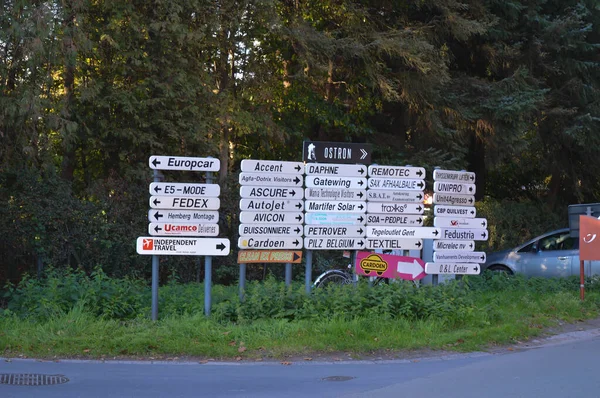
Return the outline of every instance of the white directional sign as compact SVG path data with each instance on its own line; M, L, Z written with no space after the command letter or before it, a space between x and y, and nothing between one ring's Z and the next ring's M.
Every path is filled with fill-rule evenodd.
M305 174L308 176L319 175L323 176L324 175L336 177L354 177L367 176L367 167L363 165L347 164L338 164L316 163L307 163L305 166Z
M238 239L238 247L241 249L299 249L303 247L303 239L300 237L285 237L263 236L245 236Z
M424 196L423 192L419 191L403 191L383 190L369 189L367 192L367 200L373 202L391 202L414 203L424 203Z
M474 251L475 246L475 242L473 240L467 241L440 240L439 240L434 240L434 251Z
M258 235L281 236L301 236L303 230L301 225L295 224L283 224L272 223L268 224L239 224L239 235L242 236Z
M383 214L369 213L366 215L367 219L367 224L372 225L397 225L417 227L423 225L424 219L426 217L419 215L407 215L387 214Z
M303 199L303 188L281 187L265 187L245 186L241 186L240 191L240 195L242 198L285 199L294 199L299 200Z
M329 212L333 213L340 212L354 212L352 213L361 212L366 212L366 202L362 201L341 201L337 202L321 201L316 201L308 200L305 202L306 212Z
M424 180L420 179L405 179L383 178L372 178L374 177L368 179L368 189L385 190L401 190L418 191L422 191L425 189L425 185Z
M220 199L212 197L203 198L195 197L186 197L164 196L151 196L149 202L151 208L160 209L182 209L205 210L218 210L220 207Z
M180 237L176 238L170 237L138 237L136 244L137 253L143 255L183 255L206 256L225 256L229 255L230 247L230 243L229 239L219 238L190 238Z
M216 158L185 157L167 156L151 156L149 159L149 166L151 169L164 170L171 170L204 171L220 171L220 160Z
M434 227L460 228L478 228L485 229L487 226L487 219L483 218L465 218L443 217L434 217Z
M148 220L152 222L189 223L187 222L210 223L217 223L219 220L219 211L205 211L183 210L149 210L148 215Z
M433 203L436 204L458 206L473 206L475 202L475 197L472 195L459 195L440 193L433 193Z
M433 171L433 179L437 181L441 181L460 182L473 184L475 181L475 173L466 171L462 171L442 170L438 169Z
M365 237L365 226L354 226L350 225L340 226L336 226L304 225L304 237L332 237L330 238L338 237Z
M241 161L241 172L264 173L293 174L302 175L304 170L304 162L278 161L245 159Z
M329 188L306 188L304 193L305 199L326 200L333 200L337 201L341 200L350 201L362 201L366 200L367 196L367 191L363 189L351 189Z
M378 237L411 238L426 238L431 239L440 237L441 232L439 228L429 227L401 227L379 226L367 226L366 229L367 237Z
M163 235L192 236L218 236L219 232L219 224L201 224L188 222L186 223L150 223L148 227L148 233L151 235L155 235L159 236Z
M420 250L422 247L422 239L407 239L389 238L385 239L377 238L366 238L366 248L374 250L378 249L387 250Z
M305 224L310 225L364 225L366 221L366 215L363 213L330 213L317 212L313 213L305 213Z
M304 207L304 202L301 200L288 200L276 199L272 200L266 199L240 199L240 210L245 211L269 211L292 212L302 211Z
M434 193L446 193L464 195L474 195L476 191L476 185L474 184L457 183L453 182L435 181L434 184Z
M239 174L239 183L244 185L263 186L278 186L282 187L287 186L295 187L296 186L301 187L303 180L302 176L287 174L274 174L252 173L243 172Z
M368 175L371 177L378 177L418 179L423 179L427 176L424 167L396 166L386 166L372 165L368 167Z
M486 252L460 252L442 251L440 252L434 252L433 259L434 262L447 262L470 263L485 263L486 259Z
M439 237L440 239L449 240L464 240L483 241L487 241L489 234L487 229L463 229L445 228L441 228L441 234Z
M480 270L481 268L479 264L465 263L433 263L427 262L425 268L425 272L428 274L468 274L475 275L480 274Z
M367 202L367 213L377 213L400 214L423 214L425 208L423 204L419 203L395 203L373 202Z
M304 218L303 212L263 212L245 211L241 211L239 218L241 223L264 223L297 224L301 224Z
M332 188L359 189L365 189L367 186L367 179L360 177L333 177L311 176L306 176L305 181L306 187L311 188L325 188L323 187Z
M304 248L312 250L360 250L365 248L366 241L363 237L343 238L326 238L314 237L310 238L308 237L304 239Z
M447 217L476 218L476 208L467 206L448 206L436 205L434 208L434 216Z
M184 183L177 183L155 182L150 184L149 189L150 194L166 196L193 196L214 197L218 197L220 194L220 186L217 184Z

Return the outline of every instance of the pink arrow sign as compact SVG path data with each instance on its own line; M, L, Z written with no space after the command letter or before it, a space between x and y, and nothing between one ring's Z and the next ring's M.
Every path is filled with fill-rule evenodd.
M426 276L424 269L426 264L420 258L377 253L362 251L357 252L355 268L357 274L362 275L396 279L397 278L407 280L419 280Z

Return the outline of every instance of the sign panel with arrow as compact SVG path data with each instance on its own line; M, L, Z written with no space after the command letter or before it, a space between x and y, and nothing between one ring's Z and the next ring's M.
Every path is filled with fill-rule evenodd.
M305 174L308 176L313 176L317 175L321 176L344 177L367 177L367 167L360 164L338 164L316 163L307 163L305 166Z
M434 226L437 227L462 228L478 228L485 229L487 226L487 219L483 218L464 218L442 217L434 217Z
M364 225L366 221L366 215L363 213L333 213L316 212L312 213L305 213L305 224L310 225Z
M434 208L434 216L438 217L449 217L472 218L476 218L476 208L469 206L454 206L436 205Z
M260 173L279 174L293 174L302 175L304 170L304 162L281 161L263 160L243 159L240 166L242 172Z
M439 238L441 233L440 228L430 227L405 227L393 226L395 227L387 226L367 226L366 228L367 237L382 237L421 238L430 239Z
M230 243L229 239L221 238L200 238L180 237L176 238L170 237L138 237L136 244L136 249L138 254L145 255L183 255L206 256L225 256L229 255L230 247Z
M419 280L426 276L424 269L425 264L420 258L367 252L357 252L355 268L357 274L368 276L375 276L387 278L398 278L406 280Z
M154 182L150 184L149 189L150 194L154 195L169 196L191 196L214 197L218 197L220 194L220 186L216 184L186 183Z
M149 210L148 215L148 220L151 222L159 222L182 223L194 222L203 223L217 223L219 220L219 211L206 211L184 210Z
M356 164L371 164L372 145L364 143L348 143L334 142L312 141L304 141L303 146L303 160L306 162L331 163Z
M332 202L328 201L319 201L307 200L305 203L306 208L306 212L328 212L335 213L344 212L351 213L362 212L366 212L366 202L362 201L336 201Z
M472 275L476 275L480 274L480 265L471 263L445 263L427 262L425 265L425 272L428 274L455 274Z
M289 174L276 174L254 173L243 172L239 174L239 183L244 185L257 186L264 186L301 187L303 181L302 176Z
M241 249L301 249L303 244L303 239L300 237L285 237L263 236L245 236L238 239L238 247Z
M276 199L272 200L268 199L240 199L240 210L245 211L269 211L292 212L301 212L304 208L304 201L300 200L296 200Z
M476 187L475 184L468 184L451 182L439 181L434 181L434 193L444 193L462 195L474 195L476 191Z
M460 195L441 193L433 193L433 203L442 205L463 206L473 206L475 203L475 199L474 195Z
M393 190L416 191L423 191L425 188L425 184L424 180L420 179L405 179L385 178L381 178L371 177L368 181L368 188L378 190Z
M273 187L251 186L240 186L240 196L243 198L270 199L292 199L299 200L303 199L303 189L298 187L297 188L291 187Z
M362 177L333 177L311 176L307 176L305 179L305 183L306 187L311 188L334 188L357 189L365 189L367 185L367 179Z
M311 237L304 238L304 248L312 250L360 250L365 248L365 239L361 237L339 237L333 238Z
M434 180L439 181L460 182L473 184L475 181L475 172L446 170L436 169L433 173Z
M366 238L366 249L370 249L375 250L379 249L384 250L421 250L423 244L422 239L410 239L388 238Z
M489 236L487 229L473 229L451 228L441 228L441 233L440 238L446 240L464 240L483 241L487 241Z
M387 214L367 213L367 223L370 225L394 225L411 226L415 227L422 226L424 221L424 217L420 215L412 215L408 214L404 215L392 214Z
M368 175L371 177L381 177L411 179L425 179L426 175L425 169L423 167L399 166L388 166L370 165L368 168Z
M270 223L268 224L240 224L238 230L240 236L262 235L275 236L301 236L303 230L301 225L295 224L288 224Z
M376 213L399 214L415 214L419 215L423 213L425 209L424 205L420 203L397 203L375 202L367 202L367 213Z
M365 226L354 226L350 225L344 226L330 226L308 225L304 225L304 237L365 237Z
M207 224L189 223L150 223L148 227L148 231L149 235L162 236L218 236L219 232L219 224Z
M263 212L245 211L241 211L240 214L240 223L270 223L293 224L301 224L303 220L304 216L302 212Z
M374 202L391 202L414 203L424 203L424 196L423 192L419 191L405 191L383 190L369 189L367 192L367 200Z
M220 207L220 199L211 197L204 198L200 197L186 197L164 196L151 196L149 200L150 207L156 209L168 209L213 210L218 210Z
M434 250L437 251L474 251L475 247L475 243L474 240L463 240L459 241L449 240L434 240Z
M157 170L169 170L192 171L214 172L220 170L220 160L216 158L185 157L169 156L151 156L149 159L149 168Z
M439 252L435 252L433 258L433 262L447 262L470 263L477 263L481 264L486 262L486 252L470 252L466 251L462 252L456 251L457 252L449 251L441 251Z
M367 191L363 189L351 189L329 188L305 188L305 199L318 200L342 200L351 201L349 200L363 201L367 198Z
M239 264L246 263L289 263L296 264L301 263L302 257L302 251L272 250L240 250L238 253L238 257L237 261Z

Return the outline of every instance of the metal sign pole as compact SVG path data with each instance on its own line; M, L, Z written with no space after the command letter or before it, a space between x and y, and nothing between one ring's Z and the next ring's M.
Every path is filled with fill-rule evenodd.
M152 276L151 299L151 317L152 321L156 321L158 318L158 297L159 275L159 255L152 255ZM163 176L158 170L154 169L153 174L154 182L158 182L162 181Z
M245 293L246 275L246 263L240 263L239 266L240 273L239 278L239 296L240 302L244 300Z
M292 280L292 264L290 263L286 263L285 266L285 284L288 288L291 284Z
M205 316L210 316L211 310L212 299L211 295L212 283L212 256L205 256L205 270L204 293L204 310ZM206 183L211 185L213 178L212 172L206 172Z
M305 289L307 294L311 292L312 278L312 260L313 254L312 250L307 250L306 253L305 274Z

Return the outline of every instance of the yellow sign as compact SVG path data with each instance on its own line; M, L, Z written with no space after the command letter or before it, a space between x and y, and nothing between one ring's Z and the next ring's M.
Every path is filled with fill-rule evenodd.
M372 254L360 260L359 266L363 270L366 275L368 275L373 271L379 276L383 275L383 274L388 268L388 263L384 260L377 254Z
M302 251L271 250L240 250L238 253L238 264L247 263L300 263L302 258Z

